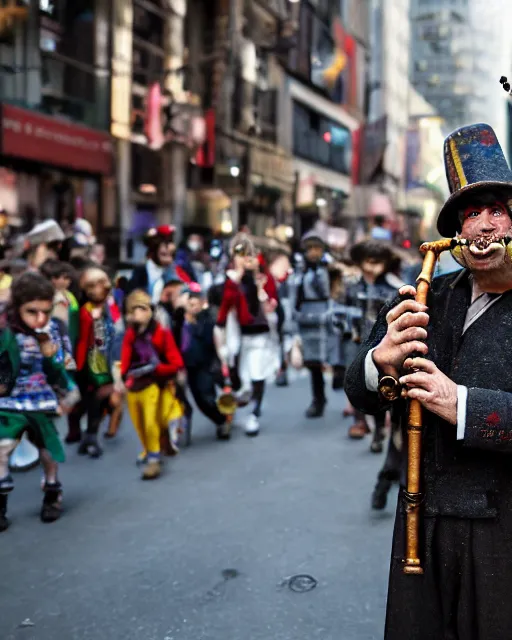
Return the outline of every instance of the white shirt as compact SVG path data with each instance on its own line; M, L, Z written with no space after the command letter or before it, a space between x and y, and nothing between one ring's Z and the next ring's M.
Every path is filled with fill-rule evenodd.
M502 297L500 295L481 293L473 281L472 297L472 301L467 311L462 334L479 318L496 302ZM462 385L457 385L457 440L463 440L465 431L468 389ZM368 390L374 392L378 392L379 374L378 369L373 361L372 354L375 349L371 349L368 353L365 359L365 382Z
M158 304L164 285L163 280L164 268L159 266L152 259L148 259L146 263L146 269L148 276L148 292L152 299L153 304Z

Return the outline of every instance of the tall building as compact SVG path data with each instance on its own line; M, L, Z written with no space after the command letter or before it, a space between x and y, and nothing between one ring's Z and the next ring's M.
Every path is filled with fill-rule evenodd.
M365 0L351 0L341 3L318 0L314 2L303 1L298 6L299 12L297 17L299 28L295 44L281 60L286 72L286 82L281 97L281 119L280 136L283 146L291 150L296 179L295 220L297 234L303 233L320 221L331 235L333 244L340 246L348 240L348 235L335 229L340 227L349 228L358 212L348 206L352 193L353 154L352 137L364 118L365 111L367 64L369 53L369 2Z
M357 185L351 205L359 214L360 222L358 232L365 233L369 218L380 215L387 217L390 228L396 229L397 224L396 209L404 205L405 178L404 173L409 110L409 59L410 41L409 0L372 0L370 24L371 40L371 54L367 88L367 121L357 134L356 157L354 176Z
M45 0L3 0L0 4L0 97L1 101L0 164L0 206L9 214L11 223L27 228L39 220L48 218L55 219L66 229L77 217L85 217L92 225L97 235L104 236L108 227L114 224L116 210L115 201L114 156L109 132L110 70L110 3L91 0L49 2Z
M187 230L210 231L227 235L246 225L262 243L274 228L290 220L293 215L294 176L290 152L279 143L279 94L283 85L283 74L278 62L278 53L295 33L290 17L293 4L283 0L260 0L253 2L238 0L188 0L186 27L186 41L188 65L186 80L200 97L206 121L206 143L194 159L188 193L185 226Z

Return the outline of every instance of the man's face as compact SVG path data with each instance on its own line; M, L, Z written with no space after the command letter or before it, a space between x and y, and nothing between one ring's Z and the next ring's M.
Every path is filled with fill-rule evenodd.
M195 296L189 296L186 306L186 309L189 314L193 316L197 316L201 311L203 306L203 302L199 297Z
M144 331L148 326L151 320L153 312L149 305L144 305L140 304L132 307L127 315L127 319L129 323L133 325L138 331Z
M184 284L180 282L168 284L164 287L161 294L160 301L165 304L171 304L174 306L178 299L183 285Z
M105 261L106 257L106 251L104 245L97 244L92 247L90 255L91 260L92 260L98 264L103 265Z
M323 245L317 244L311 244L306 247L305 256L306 254L306 259L310 262L319 262L322 258L325 250Z
M472 271L489 271L502 268L505 263L511 264L507 255L506 248L502 240L506 236L512 235L512 221L510 217L508 208L503 202L497 201L492 204L469 206L462 212L462 227L460 236L469 241L468 245L462 247L462 256L468 268Z
M88 299L95 304L101 304L106 300L111 290L111 283L106 273L99 269L88 269L82 278L81 285Z
M39 330L44 328L48 323L51 317L53 309L53 302L46 300L34 300L21 305L19 312L20 317L25 326L32 330Z
M377 278L383 274L385 270L385 263L371 258L370 259L364 260L361 265L361 269L364 275L373 279Z
M71 284L71 279L69 276L63 275L55 278L52 278L52 283L56 290L59 291L63 291L68 290Z
M157 256L158 264L162 267L166 267L171 265L173 261L173 247L172 243L162 243L158 248L157 252Z

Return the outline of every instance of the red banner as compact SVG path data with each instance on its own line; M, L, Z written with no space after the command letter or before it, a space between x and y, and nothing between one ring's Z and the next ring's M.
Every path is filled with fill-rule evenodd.
M113 170L113 149L111 137L107 134L81 126L62 121L3 103L1 123L1 146L2 154L71 169L112 176Z

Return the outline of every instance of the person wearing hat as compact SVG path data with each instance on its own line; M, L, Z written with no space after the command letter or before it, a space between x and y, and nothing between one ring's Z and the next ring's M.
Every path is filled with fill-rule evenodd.
M256 250L250 236L240 232L232 240L230 250L232 258L232 269L228 270L215 329L215 338L218 356L223 366L224 378L231 377L227 372L238 364L238 371L241 384L240 397L248 395L254 403L244 425L247 436L257 436L260 428L260 418L266 380L279 369L279 358L277 338L277 316L275 312L277 301L270 279L261 272Z
M29 270L34 271L38 270L45 261L50 258L58 258L60 250L65 239L65 235L60 226L53 220L46 220L34 226L31 231L27 233L24 239L23 250L23 256L27 261Z
M409 638L416 640L504 640L512 634L512 611L507 599L512 589L512 398L512 255L512 174L492 127L484 123L460 128L445 139L444 157L450 195L438 216L437 227L442 237L453 238L451 251L463 270L434 278L425 306L414 300L415 288L409 285L400 288L399 295L382 309L371 333L348 370L345 387L349 399L359 411L375 414L396 404L405 428L408 399L417 399L423 407L422 494L419 556L424 575L408 575L403 572L406 526L406 507L404 489L400 489L393 541L385 636L386 640Z
M173 258L175 247L173 240L175 228L171 226L161 226L149 230L144 237L144 243L147 248L146 260L145 264L136 267L128 284L128 293L136 289L141 289L147 291L151 297L153 304L158 304L163 289L164 283L168 279L167 272L173 265ZM179 267L173 266L183 282L190 282L191 278Z
M312 230L304 235L301 242L304 255L304 264L294 283L294 292L295 298L293 302L294 318L297 324L301 342L304 365L309 369L311 378L312 401L306 412L306 418L322 418L327 403L323 370L325 363L337 368L343 364L339 340L333 329L329 319L331 288L328 266L323 260L326 249L326 242L320 231Z
M184 364L171 332L160 325L154 318L153 308L150 295L142 290L135 290L126 298L126 318L128 326L123 339L121 358L121 374L127 390L127 402L132 422L143 447L137 461L144 465L143 480L157 479L161 472L161 432L168 431L170 423L181 418L184 410L174 395L174 377Z
M384 304L396 296L398 287L405 284L390 272L395 257L390 246L379 240L367 240L354 245L350 251L350 257L353 262L360 270L361 276L347 287L345 302L347 306L359 309L362 314L361 320L355 322L350 336L345 339L344 345L347 358L347 365L350 364L361 343L366 340L376 320L378 313ZM386 410L375 416L375 427L371 447L371 452L380 453L383 449L383 445ZM349 429L348 434L351 439L363 439L370 431L363 413L355 411L355 422Z

